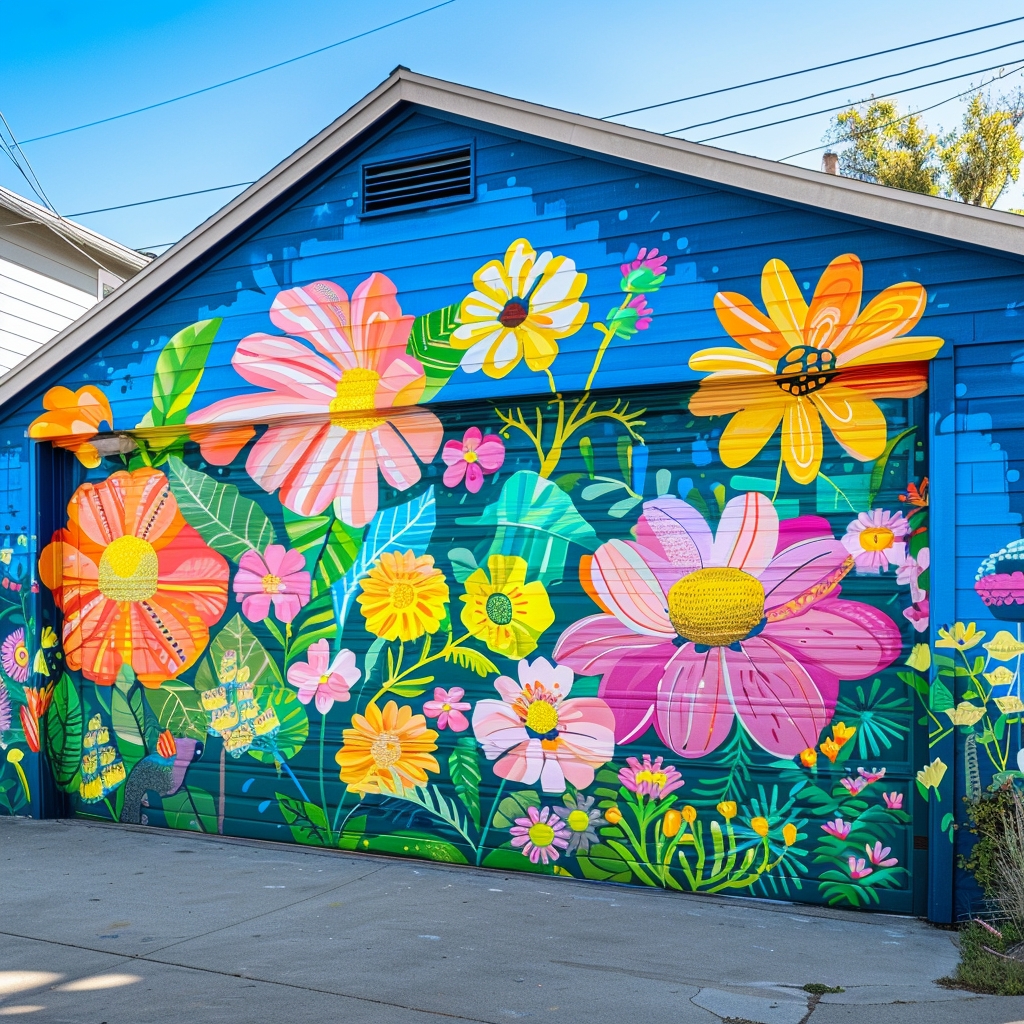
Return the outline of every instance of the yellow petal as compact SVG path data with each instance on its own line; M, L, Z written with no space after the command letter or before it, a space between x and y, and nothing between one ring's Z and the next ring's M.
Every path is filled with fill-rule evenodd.
M807 344L819 348L829 348L856 319L859 311L862 291L862 267L859 258L852 254L844 254L834 259L825 270L817 284L805 323L804 336Z
M925 672L930 668L931 662L931 655L929 646L924 643L920 643L914 645L910 655L904 663L916 671Z
M777 330L776 325L761 312L750 299L740 293L728 292L718 292L714 299L715 310L724 329L739 344L752 353L760 355L771 361L774 366L791 347Z
M782 419L787 403L782 400L773 405L766 405L741 410L734 415L722 433L719 444L719 454L724 464L731 469L745 465L758 455L773 435Z
M800 398L787 404L783 421L782 454L788 471L793 480L800 484L809 484L817 477L823 453L822 442L821 420L815 406L804 398Z
M832 383L809 396L821 414L822 418L844 450L859 461L870 461L878 458L886 447L886 421L884 415L874 401L859 395L855 390Z
M1024 643L1019 642L1008 630L999 630L991 640L983 645L992 657L999 661L1008 661L1024 652Z
M1015 677L1014 673L1008 669L1005 665L1001 665L992 671L984 674L984 678L992 687L1012 684Z
M804 328L808 311L808 307L788 266L780 259L772 259L764 267L761 280L762 296L767 313L790 348L805 345Z
M994 702L1001 713L1006 714L1016 713L1024 711L1024 704L1018 696L1007 696L994 698Z

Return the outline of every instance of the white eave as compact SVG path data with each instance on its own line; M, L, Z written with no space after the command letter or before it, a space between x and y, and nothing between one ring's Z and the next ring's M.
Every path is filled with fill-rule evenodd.
M428 77L400 68L349 110L94 307L0 380L0 407L17 397L104 330L125 320L131 312L164 287L180 279L198 261L252 221L323 164L399 108L413 106L459 117L582 151L896 229L930 236L952 243L1024 258L1024 217L845 178L697 144ZM122 252L131 252L75 224L77 230Z

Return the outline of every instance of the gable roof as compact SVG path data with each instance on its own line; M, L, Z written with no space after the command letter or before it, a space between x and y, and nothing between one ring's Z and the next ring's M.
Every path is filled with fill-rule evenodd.
M379 123L404 107L413 106L487 124L550 143L795 204L973 247L1024 258L1024 217L873 184L723 150L423 76L401 67L332 123L41 348L0 379L0 407L22 393L99 333L125 320L142 303L177 280L317 170Z

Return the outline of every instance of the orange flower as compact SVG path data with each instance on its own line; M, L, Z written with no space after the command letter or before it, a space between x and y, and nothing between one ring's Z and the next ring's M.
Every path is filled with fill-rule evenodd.
M113 415L107 396L97 386L87 385L74 392L67 388L59 386L49 389L43 397L43 406L47 411L35 419L29 427L29 436L37 440L50 439L54 445L74 452L82 464L90 468L98 467L102 458L90 440L98 431L100 423L106 422L108 426L113 427Z
M132 472L118 471L99 484L86 483L77 489L68 506L69 526L57 532L40 557L40 576L64 614L63 643L68 666L100 685L112 685L123 664L129 664L142 684L154 688L193 665L208 644L210 627L226 609L229 571L225 559L211 550L181 516L164 473L146 467Z
M40 752L40 722L45 716L52 701L54 684L50 683L42 688L26 687L24 691L27 703L19 708L19 714L26 740L30 750L34 752Z
M813 748L808 747L800 753L800 759L802 764L806 767L810 768L815 766L817 762L817 754ZM838 746L836 751L838 754Z
M833 724L832 729L833 739L839 747L843 746L856 732L856 727L847 727L844 721Z
M820 744L821 753L831 762L835 763L837 757L840 750L841 745L831 738L824 741Z

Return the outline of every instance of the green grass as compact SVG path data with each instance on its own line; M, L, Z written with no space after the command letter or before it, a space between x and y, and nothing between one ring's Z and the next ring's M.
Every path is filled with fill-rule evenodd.
M1009 923L1001 927L1002 939L977 924L970 923L960 933L960 961L953 975L939 981L947 987L964 988L976 992L1003 995L1024 995L1024 963L993 955L989 950L1003 952L1022 940L1022 936Z
M819 983L809 983L802 986L804 991L813 995L821 995L835 993L842 993L846 990L842 987L834 987Z

